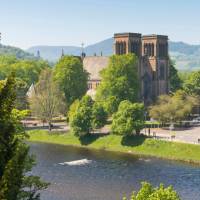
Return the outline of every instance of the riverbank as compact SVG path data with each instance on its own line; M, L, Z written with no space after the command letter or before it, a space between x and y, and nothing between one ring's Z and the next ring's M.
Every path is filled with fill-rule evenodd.
M69 145L94 149L114 151L133 154L138 155L151 156L159 158L166 159L182 161L193 163L200 164L200 145L196 145L174 142L170 142L152 139L153 138L138 137L124 138L121 136L114 135L100 136L94 135L80 139L69 133L63 133L53 132L49 133L49 131L37 130L27 132L30 136L29 141L49 143L60 144L65 145Z

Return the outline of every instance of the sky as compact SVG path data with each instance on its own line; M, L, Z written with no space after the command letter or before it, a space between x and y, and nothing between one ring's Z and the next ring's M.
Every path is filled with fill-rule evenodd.
M168 35L171 41L183 41L192 44L200 44L200 0L0 0L0 31L2 34L2 44L16 46L25 49L37 45L47 45L80 46L82 42L87 46L105 39L112 37L114 33L123 32L138 32L144 34L161 34Z

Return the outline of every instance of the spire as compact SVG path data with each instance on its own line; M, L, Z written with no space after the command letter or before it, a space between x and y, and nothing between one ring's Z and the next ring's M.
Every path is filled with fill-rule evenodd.
M61 57L63 57L65 55L63 47L62 50Z
M36 55L37 59L40 59L40 51L38 49L37 53L37 57Z
M81 57L83 60L86 56L86 53L84 51L84 43L81 43L81 47L82 51L81 53Z

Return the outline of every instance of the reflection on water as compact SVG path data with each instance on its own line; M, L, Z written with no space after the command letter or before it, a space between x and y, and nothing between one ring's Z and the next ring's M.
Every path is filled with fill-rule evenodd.
M124 194L129 195L131 194L132 190L136 190L140 187L140 182L145 180L150 182L156 186L161 182L167 185L173 185L175 189L179 192L183 200L200 200L200 168L191 165L187 165L182 163L155 159L140 158L128 155L121 154L102 151L92 151L85 149L69 147L59 145L36 143L31 143L31 150L37 157L38 165L33 169L33 173L38 175L52 184L47 191L42 192L42 200L121 200ZM58 163L63 163L82 160L85 159L92 161L91 163L80 165L58 165Z

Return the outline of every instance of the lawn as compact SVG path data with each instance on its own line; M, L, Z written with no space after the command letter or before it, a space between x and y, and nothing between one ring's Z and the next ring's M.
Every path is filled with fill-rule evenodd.
M146 138L142 136L138 137L135 136L124 138L121 136L114 135L100 136L91 135L80 139L69 133L64 133L50 132L41 130L28 131L29 137L30 135L29 141L41 142L58 144L69 145L91 148L96 149L101 149L113 151L123 152L135 154L140 155L153 156L161 158L191 162L200 164L200 145L195 145L182 143L172 142L163 141L150 138Z

